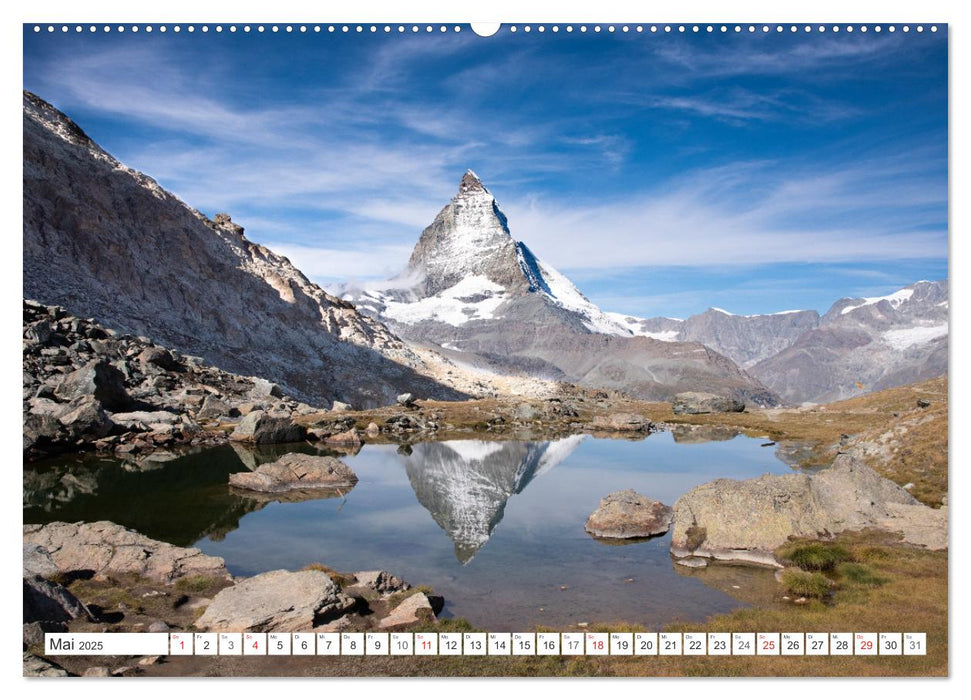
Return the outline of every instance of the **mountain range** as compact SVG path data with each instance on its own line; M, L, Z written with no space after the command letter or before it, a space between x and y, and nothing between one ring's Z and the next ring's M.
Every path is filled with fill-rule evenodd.
M587 299L568 278L536 256L525 244L512 238L507 219L493 196L471 169L463 175L457 193L422 233L410 257L406 271L388 283L364 289L345 288L337 290L343 298L387 324L396 334L414 343L431 345L455 362L506 373L520 372L588 387L617 389L639 398L667 401L680 391L704 390L764 405L775 405L778 397L728 358L697 342L668 342L632 333L616 316L605 313Z
M919 381L947 373L948 348L948 282L923 280L883 296L864 298L841 298L822 316L814 310L787 311L758 315L737 315L715 307L684 320L665 318L641 319L629 316L622 318L632 332L670 341L697 341L729 357L789 402L827 402L847 398L866 392Z
M496 199L472 170L462 176L457 193L420 235L403 273L385 283L325 291L283 257L248 239L226 213L207 218L143 174L124 166L90 139L71 119L37 96L24 91L23 296L59 306L126 333L143 336L234 373L268 378L296 398L323 406L340 401L363 407L391 403L400 392L447 400L502 393L510 376L618 390L641 399L666 400L688 389L726 395L757 405L826 401L939 375L948 371L948 291L946 282L920 282L883 297L838 300L828 312L794 311L744 316L713 308L687 319L643 318L602 311L567 278L515 238Z

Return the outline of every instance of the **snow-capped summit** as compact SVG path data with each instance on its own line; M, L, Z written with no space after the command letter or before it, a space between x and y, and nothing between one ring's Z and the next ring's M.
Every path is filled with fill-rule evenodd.
M565 276L538 258L526 245L512 238L506 217L495 198L471 169L462 176L457 193L422 233L410 257L407 271L381 289L347 297L393 322L412 324L425 321L460 325L475 320L493 319L510 312L509 301L528 295L538 295L548 304L574 316L576 321L589 331L624 336L632 335L626 325L612 318L587 299Z
M436 344L458 362L468 362L502 372L521 371L551 379L611 387L658 398L691 388L737 392L772 402L771 394L723 357L715 356L700 344L658 343L656 338L634 332L630 321L618 314L607 314L585 297L569 279L512 236L507 219L494 196L471 169L462 176L457 193L422 232L402 275L382 285L369 285L368 291L345 290L344 298L387 323L405 339Z

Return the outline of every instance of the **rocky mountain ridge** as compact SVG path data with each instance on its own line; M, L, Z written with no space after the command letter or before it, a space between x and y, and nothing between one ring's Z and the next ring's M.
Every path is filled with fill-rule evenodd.
M667 400L682 391L705 390L769 406L777 402L775 395L725 357L698 343L665 343L653 338L635 336L617 316L605 313L583 295L569 279L537 257L525 244L512 238L507 219L492 194L472 171L464 173L457 193L419 237L406 270L392 281L365 289L342 288L343 298L387 324L403 339L432 346L457 363L483 367L499 372L524 374L586 386L621 390L639 398Z
M884 296L838 299L823 316L814 310L784 311L770 314L738 315L714 307L683 320L659 317L647 319L617 315L634 333L665 341L697 341L728 357L790 402L826 402L854 396L866 392L910 383L947 373L948 315L948 286L946 281L920 281Z
M23 186L24 297L65 307L71 312L133 335L144 336L237 374L262 376L281 385L291 396L320 405L339 400L362 406L390 403L402 390L444 399L461 399L469 394L444 377L379 322L313 284L285 258L249 240L228 215L220 214L211 220L159 186L154 180L121 164L91 140L73 121L37 96L23 92Z

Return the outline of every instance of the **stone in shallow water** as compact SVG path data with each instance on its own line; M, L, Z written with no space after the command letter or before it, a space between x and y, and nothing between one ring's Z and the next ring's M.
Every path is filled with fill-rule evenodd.
M304 439L306 432L304 427L293 422L292 418L287 415L274 415L261 410L253 410L242 419L230 436L230 440L260 444L274 444L296 442Z
M229 575L221 558L205 555L199 549L179 547L151 539L107 520L90 523L75 523L53 522L45 525L27 524L23 525L23 540L25 544L38 545L46 550L60 573L89 572L97 579L120 574L133 574L164 582L171 582L184 576L195 575L207 576L216 579L228 579Z
M699 557L686 557L688 558L678 559L674 562L680 566L688 568L703 568L707 567L708 563L706 559Z
M251 472L240 472L229 475L229 484L234 487L267 493L277 493L292 490L325 489L350 489L359 479L346 464L335 458L294 453L288 453L274 462L261 465Z
M673 514L672 508L629 489L608 495L602 499L598 508L589 516L585 526L586 531L594 536L606 538L633 538L648 537L665 533L669 529Z

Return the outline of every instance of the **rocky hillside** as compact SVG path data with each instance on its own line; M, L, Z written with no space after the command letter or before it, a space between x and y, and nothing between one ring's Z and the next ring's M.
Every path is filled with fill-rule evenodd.
M225 436L207 429L211 422L238 420L242 414L263 409L292 413L312 410L283 393L277 385L260 378L235 375L205 364L197 357L187 356L152 343L148 338L117 333L90 320L73 316L61 307L23 301L23 449L26 457L37 457L59 452L86 449L113 451L131 455L173 445L211 442Z
M727 358L698 343L667 343L651 337L635 337L620 318L604 312L587 299L568 279L511 236L506 218L492 194L471 170L463 176L456 195L421 234L406 269L398 278L372 289L343 289L345 297L410 341L432 344L457 362L488 367L499 372L518 372L590 387L619 389L641 398L667 399L682 391L701 390L737 397L754 403L773 404L777 397Z
M838 300L820 320L819 326L804 333L788 348L752 366L749 371L790 401L828 402L856 396L866 392L898 386L946 374L948 370L948 288L946 282L921 281L883 297Z
M728 357L790 402L827 402L934 377L947 372L948 323L948 289L946 281L921 281L885 296L869 298L842 298L823 316L812 310L741 316L715 307L684 320L660 317L647 319L611 314L635 334L667 341L696 341Z
M361 406L388 403L403 390L423 396L459 399L466 394L437 380L434 369L376 320L357 313L353 306L324 292L281 256L246 239L243 229L222 213L211 220L159 186L154 180L119 163L90 139L73 121L37 96L23 92L23 297L62 306L74 313L135 336L143 336L237 374L262 376L282 386L290 395L315 404L328 404L336 399Z

